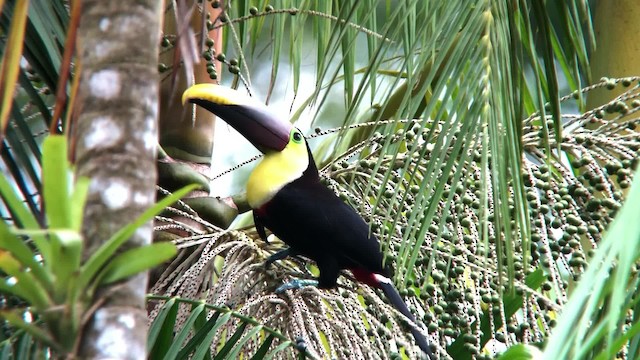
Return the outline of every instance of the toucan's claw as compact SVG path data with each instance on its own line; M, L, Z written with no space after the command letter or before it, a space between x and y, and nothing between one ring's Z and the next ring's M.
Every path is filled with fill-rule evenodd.
M295 253L289 248L287 248L279 251L268 257L266 261L265 262L265 268L267 268L273 263L276 261L282 260L290 256L295 255Z
M303 352L303 353L306 352L307 349L307 345L303 337L300 336L296 338L296 342L295 346L297 350Z
M318 286L318 281L316 280L295 279L291 281L282 285L275 290L276 293L281 293L287 290L299 289L303 287L310 286Z

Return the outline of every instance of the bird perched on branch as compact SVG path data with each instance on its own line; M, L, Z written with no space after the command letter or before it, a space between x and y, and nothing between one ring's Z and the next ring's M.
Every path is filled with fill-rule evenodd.
M415 324L416 320L395 288L383 263L383 257L378 241L360 215L320 182L319 173L308 145L301 131L270 113L266 106L232 89L212 84L197 84L184 91L182 101L196 104L217 115L239 132L265 155L250 175L247 185L247 199L253 211L256 230L266 242L266 227L290 247L275 254L266 261L270 262L292 255L302 255L315 261L320 271L318 280L297 280L279 287L279 291L313 284L321 288L335 288L341 270L346 269L351 271L355 279L370 286L381 289L394 307ZM418 329L412 326L411 331L419 347L430 359L434 358L427 339Z

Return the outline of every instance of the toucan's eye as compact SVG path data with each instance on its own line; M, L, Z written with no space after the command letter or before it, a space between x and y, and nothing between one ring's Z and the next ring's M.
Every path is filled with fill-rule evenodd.
M296 131L294 131L292 135L292 137L293 141L297 143L301 143L303 138L302 134L300 132Z

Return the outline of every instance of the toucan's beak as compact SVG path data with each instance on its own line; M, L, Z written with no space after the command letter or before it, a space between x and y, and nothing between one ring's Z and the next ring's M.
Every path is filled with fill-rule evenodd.
M270 150L282 151L289 141L290 133L293 128L290 123L280 120L270 113L266 106L252 98L236 90L213 84L206 83L193 85L184 92L182 98L183 104L189 102L197 104L221 118L246 138L263 153Z

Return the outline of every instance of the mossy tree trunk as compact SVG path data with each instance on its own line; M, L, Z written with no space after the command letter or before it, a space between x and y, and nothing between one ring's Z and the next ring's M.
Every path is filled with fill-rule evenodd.
M157 69L163 2L158 0L118 1L87 0L82 2L82 14L78 36L78 50L81 75L77 105L77 121L74 133L76 148L75 154L77 175L89 177L91 182L84 220L85 258L118 230L129 223L154 203L156 178L155 163L157 136L158 96L159 91ZM146 340L147 316L144 305L147 276L146 272L117 285L100 289L95 300L99 306L85 327L80 350L80 358L146 359ZM151 243L152 227L150 222L138 230L129 240L125 247L139 246Z

